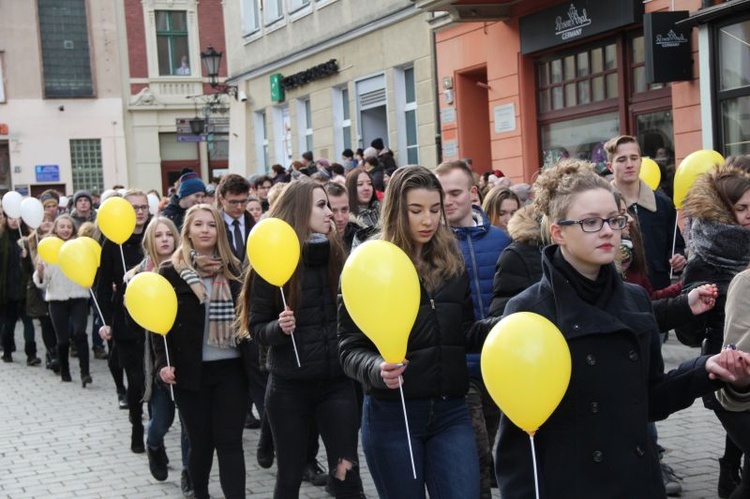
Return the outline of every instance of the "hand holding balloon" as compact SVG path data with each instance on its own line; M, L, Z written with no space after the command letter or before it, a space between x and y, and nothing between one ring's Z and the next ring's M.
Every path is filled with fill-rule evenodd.
M685 266L687 262L686 258L682 254L677 253L672 256L669 261L670 265L674 272L678 273L682 271Z
M380 374L387 387L391 389L398 389L401 383L401 376L407 367L408 361L405 360L401 363L389 363L384 361L380 365Z
M111 327L107 325L105 325L99 328L99 335L101 339L107 341L111 339L112 337L111 331Z
M282 311L279 315L278 323L284 334L290 335L294 332L296 325L295 317L294 316L294 312L287 307L286 310Z
M175 373L175 368L172 366L165 366L159 371L159 375L163 383L171 385L176 384Z

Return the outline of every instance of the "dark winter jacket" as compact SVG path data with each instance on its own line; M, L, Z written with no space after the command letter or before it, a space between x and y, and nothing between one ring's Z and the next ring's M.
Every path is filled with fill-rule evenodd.
M418 314L408 339L406 358L409 364L403 375L403 389L405 398L412 399L439 397L464 397L468 388L468 374L465 355L467 351L479 351L487 331L476 327L473 323L473 313L467 274L465 272L449 279L434 294L430 294L420 285L421 293ZM341 363L348 376L361 382L365 392L379 399L397 400L400 391L388 389L380 376L380 364L383 360L374 344L355 324L339 294L338 307L338 329Z
M544 245L542 238L540 224L531 204L523 207L515 213L508 223L508 231L512 241L500 255L496 263L493 284L493 295L488 314L495 317L501 316L508 301L522 291L539 281L542 275L541 254Z
M707 357L694 358L665 375L658 328L653 316L650 299L643 288L623 282L615 275L611 298L600 308L583 301L551 261L558 247L553 245L543 251L543 279L507 303L505 314L526 311L540 314L554 323L565 337L571 353L572 372L569 386L560 404L534 436L541 498L665 498L657 451L647 429L648 422L664 419L670 414L691 405L695 398L718 388L722 385L711 381L705 368ZM534 476L528 435L503 416L501 423L495 461L501 495L505 499L534 497Z
M169 352L170 363L175 369L175 380L181 389L193 391L198 391L201 386L201 376L205 319L205 304L201 304L194 292L186 282L181 278L171 262L166 262L159 267L159 273L166 278L175 290L178 304L176 318L172 327L166 336ZM158 374L161 369L167 365L167 359L164 347L164 339L159 335L152 333L151 340L154 356L154 371ZM241 283L230 279L229 284L235 306L240 292Z
M187 210L179 205L179 198L175 195L171 197L168 205L161 211L160 215L170 219L174 222L178 230L181 231L184 220L184 217Z
M301 365L297 365L291 336L284 333L278 323L278 316L284 310L279 288L270 284L256 273L252 274L249 327L251 336L258 344L270 347L266 363L268 371L279 377L287 379L330 379L344 375L338 359L338 348L336 334L336 298L329 279L329 242L304 243L302 261L297 270L300 274L300 303L294 308L295 324L294 338ZM288 286L285 286L286 297L290 298Z
M122 279L125 273L119 246L106 238L102 238L102 247L101 260L95 283L96 295L105 323L111 327L114 341L143 341L144 336L142 330L129 327L124 302L125 285ZM133 233L129 239L122 244L122 250L126 266L128 270L142 262L143 256L142 244L143 233L137 234Z
M452 227L454 233L457 237L469 277L471 294L474 310L474 318L483 319L487 317L493 292L493 279L495 272L495 265L501 252L510 244L510 237L502 230L492 225L484 212L478 207L474 205L472 216L476 225L471 227ZM467 354L467 360L470 376L474 378L480 378L480 353Z

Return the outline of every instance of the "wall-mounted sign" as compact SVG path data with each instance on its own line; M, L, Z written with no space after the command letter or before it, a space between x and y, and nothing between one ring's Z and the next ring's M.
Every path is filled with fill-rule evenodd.
M503 133L516 130L515 104L511 103L509 104L501 105L494 107L494 129L495 133Z
M644 16L644 41L645 75L647 83L659 83L688 80L692 79L692 51L690 40L692 26L677 23L690 15L689 11L652 12Z
M564 3L524 17L519 20L521 39L521 54L527 54L561 45L568 42L581 39L640 21L643 14L643 0L620 0L616 1L596 0L575 0L568 3Z
M14 190L23 196L29 196L30 191L29 186L28 184L17 184L14 186Z
M9 133L9 128L7 123L0 123L0 135L8 135Z
M60 182L60 172L59 165L35 165L35 172L36 182Z
M305 70L282 78L281 83L282 90L287 90L308 84L313 81L321 79L332 75L338 73L339 68L336 59L332 59L328 61Z
M453 140L443 141L443 158L454 158L458 156L458 146L457 141Z
M277 102L283 102L285 97L284 90L282 86L282 80L283 76L279 72L274 74L270 75L271 97L272 101Z
M440 110L440 120L442 125L451 124L456 122L456 112L454 107L447 107Z

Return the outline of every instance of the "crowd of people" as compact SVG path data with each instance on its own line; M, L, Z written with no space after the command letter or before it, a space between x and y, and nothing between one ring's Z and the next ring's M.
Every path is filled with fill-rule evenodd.
M298 498L302 480L322 486L336 498L364 497L358 454L359 437L379 497L491 497L496 486L504 499L534 497L535 479L528 436L499 410L482 379L479 356L486 336L502 316L522 311L538 313L556 324L569 345L573 367L569 387L559 406L535 435L540 497L663 497L681 492L675 474L663 460L654 423L702 398L728 433L718 485L719 497L750 497L750 465L740 463L750 449L750 365L747 306L750 245L750 158L737 156L697 180L685 201L685 237L670 238L677 218L669 197L640 180L640 149L635 138L621 135L605 144L611 177L605 178L584 160L564 160L540 173L534 184L514 183L499 170L478 173L470 160L444 162L433 169L414 165L397 167L393 153L377 138L366 150L344 150L339 164L305 153L288 168L274 164L271 176L229 174L207 186L196 172L186 171L157 208L143 189L110 189L99 200L84 190L75 193L69 210L60 206L60 194L49 189L40 195L46 218L35 231L0 213L0 299L4 312L1 334L4 362L14 362L16 321L21 320L27 366L44 364L64 382L72 382L70 358L77 357L82 388L92 383L90 358L106 358L116 390L118 407L128 411L131 452L147 454L149 471L157 481L169 478L164 436L178 415L181 434L181 486L185 497L208 498L209 478L215 452L224 497L245 497L246 471L242 434L245 428L260 429L255 457L262 468L276 467L275 499ZM378 238L400 247L416 267L420 283L419 307L402 363L385 362L367 333L358 327L342 299L339 281L347 256L364 242ZM282 291L253 270L246 252L250 231L264 217L279 218L290 225L301 242L301 261ZM175 290L178 316L166 337L149 333L136 324L123 305L128 282L141 272L159 272ZM87 235L101 243L101 261L92 291L70 281L57 265L44 262L37 253L39 241L51 235L66 241ZM119 247L96 229L96 206L110 196L122 196L133 208L137 217L133 234ZM672 328L685 343L702 346L702 355L665 374L660 345ZM40 359L33 319L38 319L46 355ZM320 439L326 447L327 470L317 462ZM411 446L405 442L404 409L410 424Z

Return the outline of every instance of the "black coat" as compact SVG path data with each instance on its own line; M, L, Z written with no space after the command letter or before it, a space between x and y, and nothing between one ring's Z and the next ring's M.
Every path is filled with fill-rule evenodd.
M542 275L541 252L543 246L514 241L505 248L497 260L493 284L493 296L489 310L489 315L497 317L502 315L507 303L510 299L540 280Z
M695 398L718 388L720 384L709 380L705 367L707 356L694 359L665 374L658 329L647 293L640 287L616 279L614 293L602 310L581 300L571 286L550 263L557 246L550 246L544 250L543 280L508 302L506 314L523 311L538 313L555 323L567 340L572 360L571 382L559 406L534 436L539 473L541 498L664 498L665 494L656 450L647 428L647 422L663 419L673 412L690 406ZM529 437L504 416L501 423L495 463L500 491L504 499L534 497L534 482Z
M166 207L161 211L160 215L168 218L173 221L179 231L181 231L184 220L185 215L187 210L179 205L179 199L175 194L170 200Z
M304 244L302 258L297 271L300 275L300 298L297 306L293 308L296 326L294 336L301 367L297 365L291 337L283 332L278 323L278 316L284 310L279 288L270 284L253 271L250 298L250 312L249 325L252 337L258 344L270 347L267 358L267 370L275 375L287 379L330 379L344 375L338 357L338 347L336 335L336 309L335 292L331 287L329 280L328 242L319 244ZM291 298L287 285L285 291L287 299Z
M124 294L126 286L123 281L124 271L119 245L103 237L101 261L97 274L96 283L96 295L105 323L111 327L114 341L143 341L143 330L139 328L132 328L126 317L127 312L124 305ZM126 266L128 270L137 265L143 260L143 252L142 245L143 233L138 234L132 234L130 238L122 244L122 249Z
M192 289L178 274L171 262L160 265L159 273L167 279L174 289L177 296L178 305L176 319L166 337L169 350L170 363L175 369L175 376L176 382L183 390L198 391L201 386L201 375L204 331L205 325L205 304L201 304ZM156 374L167 365L166 353L164 349L164 341L161 336L152 333L151 338L154 354L154 367ZM235 306L239 295L241 284L237 281L230 279L229 283Z
M473 327L473 309L467 273L463 272L445 282L432 296L421 286L420 304L418 314L409 336L406 355L409 364L403 375L404 381L403 388L405 398L414 399L443 396L450 397L463 397L468 389L468 374L466 360L467 349L477 351L484 339L487 329ZM380 376L380 364L383 360L372 341L356 326L343 302L343 298L339 296L338 314L339 318L339 346L342 365L347 375L363 383L365 392L377 398L394 400L399 398L399 391L388 389Z

